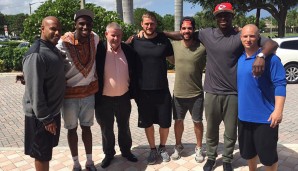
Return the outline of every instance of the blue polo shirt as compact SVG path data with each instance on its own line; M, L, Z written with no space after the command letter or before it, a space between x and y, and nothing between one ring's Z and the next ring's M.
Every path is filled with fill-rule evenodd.
M275 96L286 96L286 82L285 71L283 66L279 58L275 55L267 56L265 62L265 70L263 74L259 77L254 77L252 73L252 66L259 51L258 51L252 56L247 59L245 51L242 55L238 60L237 73L238 102L238 118L242 121L257 123L271 123L267 121L269 117L274 110L275 102Z

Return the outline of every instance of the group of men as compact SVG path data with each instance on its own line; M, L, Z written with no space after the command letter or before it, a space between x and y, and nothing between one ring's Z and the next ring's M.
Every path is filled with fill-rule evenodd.
M225 126L224 139L223 166L225 171L233 170L232 164L233 152L237 137L237 121L239 125L239 143L241 156L248 161L249 168L256 168L257 156L264 165L277 169L277 154L276 150L278 126L282 119L282 112L285 96L285 80L284 71L277 57L272 54L277 47L276 43L266 38L260 38L256 25L248 25L244 27L241 33L234 30L232 26L234 12L231 3L221 3L216 6L213 13L217 22L218 28L209 28L200 30L197 37L195 33L195 20L191 17L184 17L181 22L179 36L182 40L169 42L168 37L175 39L175 33L162 33L156 32L157 20L154 13L148 12L143 14L141 24L143 31L132 39L126 44L122 42L122 29L120 25L114 22L107 25L105 35L107 41L101 41L92 30L94 15L91 11L85 9L77 11L74 17L75 25L75 31L66 33L61 37L61 26L57 18L52 16L43 19L41 29L41 38L32 45L23 60L23 69L26 86L24 98L25 126L25 154L35 158L35 164L36 170L49 170L49 162L52 156L52 148L58 144L60 129L60 110L64 121L64 127L68 130L67 137L69 146L74 163L73 170L78 171L82 169L78 156L78 137L77 133L78 121L82 130L82 137L87 157L86 170L96 170L92 157L92 134L90 128L93 124L95 108L96 119L101 128L103 149L105 156L101 164L102 169L108 167L116 154L115 149L114 121L116 117L118 128L118 142L122 156L132 162L138 162L137 158L131 151L132 141L129 123L132 97L137 102L139 117L137 126L144 129L151 150L147 159L148 164L155 164L159 156L165 162L179 159L183 150L182 137L184 128L183 121L187 112L191 114L194 125L194 132L196 137L195 158L196 162L204 162L204 156L202 147L203 127L202 123L204 105L207 124L206 139L207 155L208 159L204 166L204 171L211 171L215 165L219 135L219 125L223 121ZM170 158L166 148L166 143L172 118L173 108L174 128L176 142L173 153ZM176 75L174 86L173 99L170 92L167 77L167 60L174 64ZM156 146L154 131L154 124L159 124L160 144ZM264 134L272 136L266 140L270 145L270 149L264 147L262 136ZM204 89L202 83L202 76L206 65ZM258 107L254 100L258 96ZM254 94L247 93L252 90ZM261 120L258 115L262 115Z

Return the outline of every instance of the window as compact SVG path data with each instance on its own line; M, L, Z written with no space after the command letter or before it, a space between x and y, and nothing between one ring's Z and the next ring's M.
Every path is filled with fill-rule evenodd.
M286 41L281 43L280 48L287 49L298 50L298 40L292 40L290 41Z

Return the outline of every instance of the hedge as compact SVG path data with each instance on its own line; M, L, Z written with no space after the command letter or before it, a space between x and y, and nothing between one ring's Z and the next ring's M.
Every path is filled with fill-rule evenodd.
M22 61L23 55L27 52L28 48L28 47L19 48L7 47L3 47L1 48L0 49L0 72L8 72L13 70L17 71L21 71L22 69Z

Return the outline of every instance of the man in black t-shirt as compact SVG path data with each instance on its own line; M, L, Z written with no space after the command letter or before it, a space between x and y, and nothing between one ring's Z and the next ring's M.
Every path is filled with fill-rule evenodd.
M136 35L131 43L131 45L138 54L137 62L138 84L138 91L136 101L138 108L139 117L138 126L145 129L145 131L151 150L148 160L148 164L155 164L155 163L159 154L164 162L168 162L170 158L166 150L165 146L171 124L171 95L169 91L167 76L167 64L166 59L167 59L173 62L173 50L170 42L163 33L156 33L157 21L155 16L152 12L148 12L144 14L143 13L141 25L143 27L144 35L139 39ZM157 150L155 145L154 130L153 124L159 124L160 142L159 148Z

